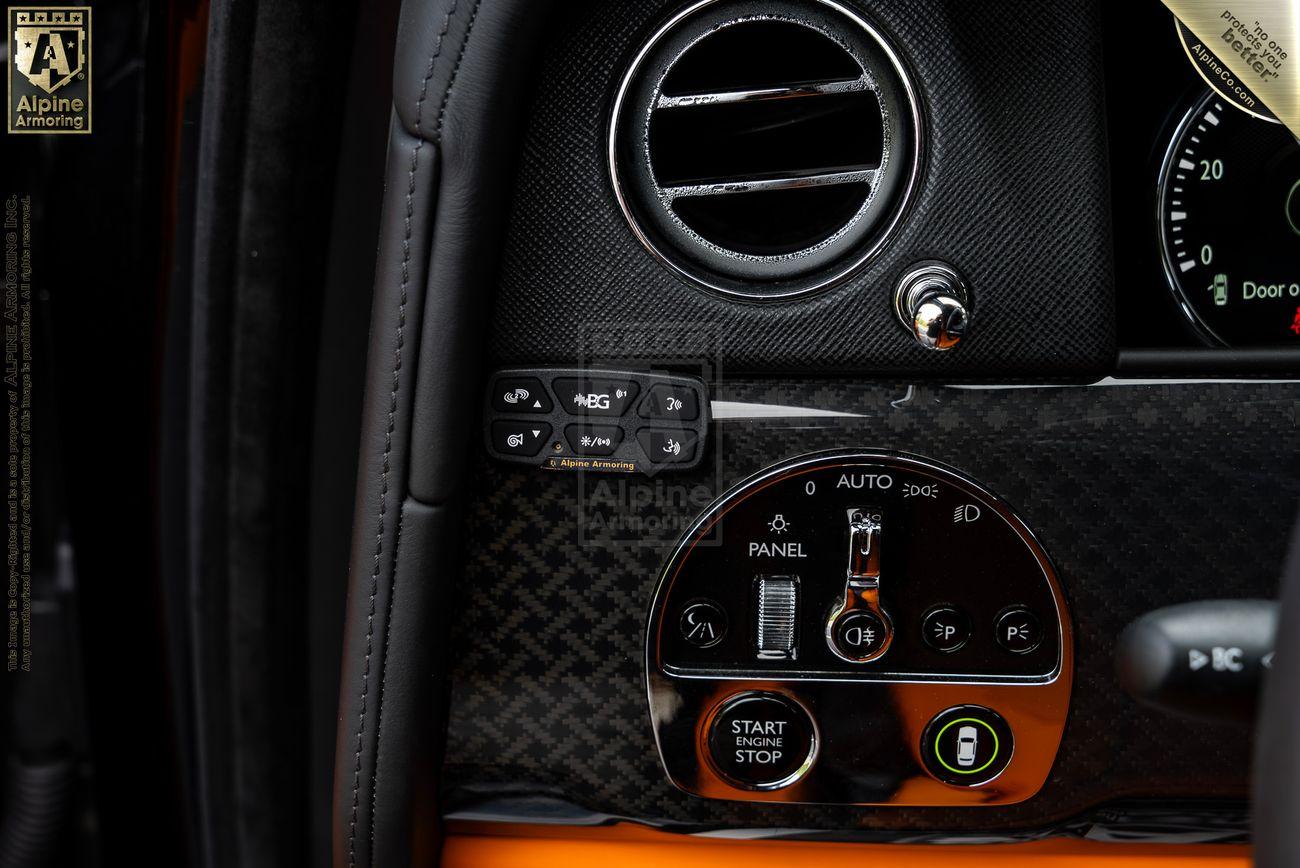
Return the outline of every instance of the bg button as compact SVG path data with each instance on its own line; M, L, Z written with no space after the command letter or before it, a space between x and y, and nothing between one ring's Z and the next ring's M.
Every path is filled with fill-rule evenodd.
M945 783L958 786L978 786L990 782L1003 772L1010 761L1014 749L1013 734L1007 723L996 711L980 706L968 705L950 708L940 713L928 724L922 738L922 755L930 775Z
M813 764L817 749L814 726L810 717L800 704L780 694L748 691L726 700L714 717L708 738L709 753L717 771L731 783L744 789L775 790L789 786L803 777Z

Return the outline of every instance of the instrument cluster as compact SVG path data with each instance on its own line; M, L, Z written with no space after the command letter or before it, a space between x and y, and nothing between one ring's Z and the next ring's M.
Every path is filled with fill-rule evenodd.
M1118 303L1122 346L1203 345L1226 347L1300 347L1300 143L1288 128L1270 117L1245 111L1210 89L1189 61L1171 14L1154 1L1140 11L1146 32L1169 34L1152 49L1157 59L1144 66L1142 87L1136 88L1131 61L1114 43L1107 64L1116 239Z

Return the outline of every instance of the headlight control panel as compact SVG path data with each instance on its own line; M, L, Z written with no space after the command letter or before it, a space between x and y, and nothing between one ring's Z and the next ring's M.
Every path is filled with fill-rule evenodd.
M1050 560L1031 532L1001 500L961 473L920 457L884 452L840 451L801 457L765 470L723 495L695 522L669 558L654 594L647 635L647 681L652 722L662 761L673 784L690 793L715 798L794 802L914 805L1005 805L1032 797L1047 779L1063 731L1071 689L1072 639L1066 602Z

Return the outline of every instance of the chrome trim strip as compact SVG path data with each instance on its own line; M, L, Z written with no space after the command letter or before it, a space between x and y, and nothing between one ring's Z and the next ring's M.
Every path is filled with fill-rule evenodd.
M1091 383L969 384L948 384L938 387L957 390L980 391L1171 386L1234 385L1300 385L1300 379L1212 378L1166 379L1162 378L1140 379L1108 377ZM715 400L710 402L713 419L717 421L733 421L769 419L868 418L878 414L785 405ZM909 392L903 398L888 402L896 408L911 400L911 391L916 387L908 386Z
M795 86L712 92L671 96L660 94L656 104L656 109L663 109L741 103L747 102L860 92L872 89L872 81L865 75L853 80L829 81L804 84Z
M695 185L669 186L660 188L660 196L667 204L681 197L708 196L837 185L855 183L868 183L874 185L879 173L877 168L800 176L793 176L748 180L737 180Z
M779 405L714 400L710 402L713 420L730 420L776 418L850 417L864 417L865 414Z
M1237 384L1300 384L1300 379L1213 378L1164 379L1160 378L1138 379L1129 379L1113 377L1106 377L1093 383L1059 384L947 384L945 388L968 390L1064 389L1071 388L1124 387L1180 385Z

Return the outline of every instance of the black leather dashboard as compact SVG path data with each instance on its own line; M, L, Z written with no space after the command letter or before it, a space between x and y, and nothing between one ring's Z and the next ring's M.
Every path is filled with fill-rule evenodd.
M685 353L717 359L730 371L889 372L968 377L1017 374L1086 375L1109 371L1115 351L1105 110L1098 11L1092 2L1057 3L1048 17L1032 2L918 4L902 0L870 4L869 12L895 40L917 79L926 139L922 183L900 233L877 261L839 287L811 299L756 305L718 299L678 280L645 252L622 218L611 189L604 144L610 101L632 50L674 4L639 2L565 4L548 23L547 46L519 169L490 333L490 351L495 363L561 363L604 353L651 355L665 332L695 326L695 341L675 348ZM974 289L979 330L960 355L926 353L898 329L888 299L898 272L917 259L949 259L965 271ZM1062 302L1050 315L1040 307L1047 298Z

